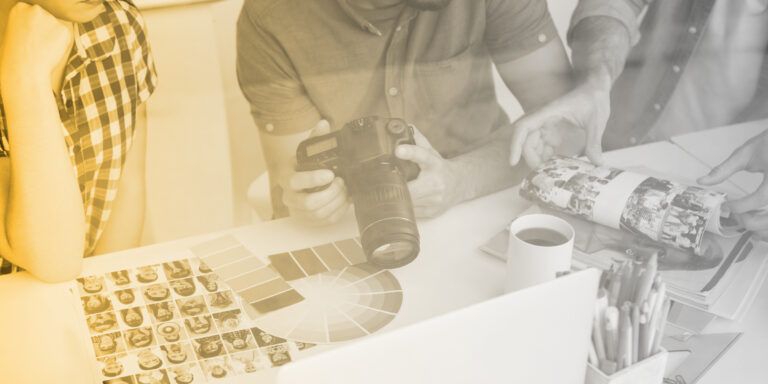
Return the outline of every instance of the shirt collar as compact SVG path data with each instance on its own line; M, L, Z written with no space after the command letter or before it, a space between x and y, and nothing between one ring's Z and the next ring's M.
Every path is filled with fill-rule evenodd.
M348 0L337 0L337 2L344 12L364 30L374 35L381 37L383 34L375 25L364 17L351 6L348 2ZM409 21L415 17L418 11L410 7L406 6L404 10L401 19L405 22Z
M122 24L117 19L113 7L115 6L109 1L104 1L105 11L89 22L75 24L75 40L76 52L79 57L86 61L98 61L112 54L117 47L117 38L115 32L115 26Z

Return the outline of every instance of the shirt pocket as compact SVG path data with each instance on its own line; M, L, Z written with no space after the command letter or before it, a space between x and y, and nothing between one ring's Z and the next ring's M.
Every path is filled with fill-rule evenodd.
M458 53L450 57L436 61L417 61L414 66L414 75L416 88L415 92L419 99L420 113L434 117L442 116L459 106L465 105L472 96L477 71L481 71L483 61L479 59L484 48L482 42L475 42L470 44Z

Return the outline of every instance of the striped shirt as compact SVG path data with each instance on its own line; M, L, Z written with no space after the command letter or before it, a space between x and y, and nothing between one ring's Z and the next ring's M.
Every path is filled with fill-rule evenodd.
M111 213L126 156L132 146L137 108L148 99L155 88L157 81L154 63L146 36L144 21L134 5L124 0L105 0L105 11L91 21L75 25L74 43L64 70L61 90L56 96L64 136L79 184L87 224L85 256L92 255ZM0 98L0 158L13 154L8 142L4 108ZM0 274L11 272L18 269L0 256Z

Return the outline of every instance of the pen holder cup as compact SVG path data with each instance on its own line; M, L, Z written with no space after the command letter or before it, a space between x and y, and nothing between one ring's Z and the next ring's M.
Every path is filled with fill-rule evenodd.
M585 384L661 384L663 381L668 357L668 353L665 349L661 349L661 351L635 364L621 370L609 376L607 375L591 364L588 364L586 376Z

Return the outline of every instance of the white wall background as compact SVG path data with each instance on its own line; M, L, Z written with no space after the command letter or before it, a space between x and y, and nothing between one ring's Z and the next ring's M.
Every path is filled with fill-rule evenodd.
M147 204L147 221L143 243L148 244L223 229L251 222L251 213L246 200L247 186L265 170L256 130L248 112L248 107L238 88L235 73L235 23L243 0L224 0L206 3L184 4L182 0L137 0L138 6L150 7L143 10L160 79L157 91L148 103ZM548 0L551 11L563 39L576 0ZM513 96L498 82L499 98L513 119L522 112ZM177 4L159 8L166 4Z

